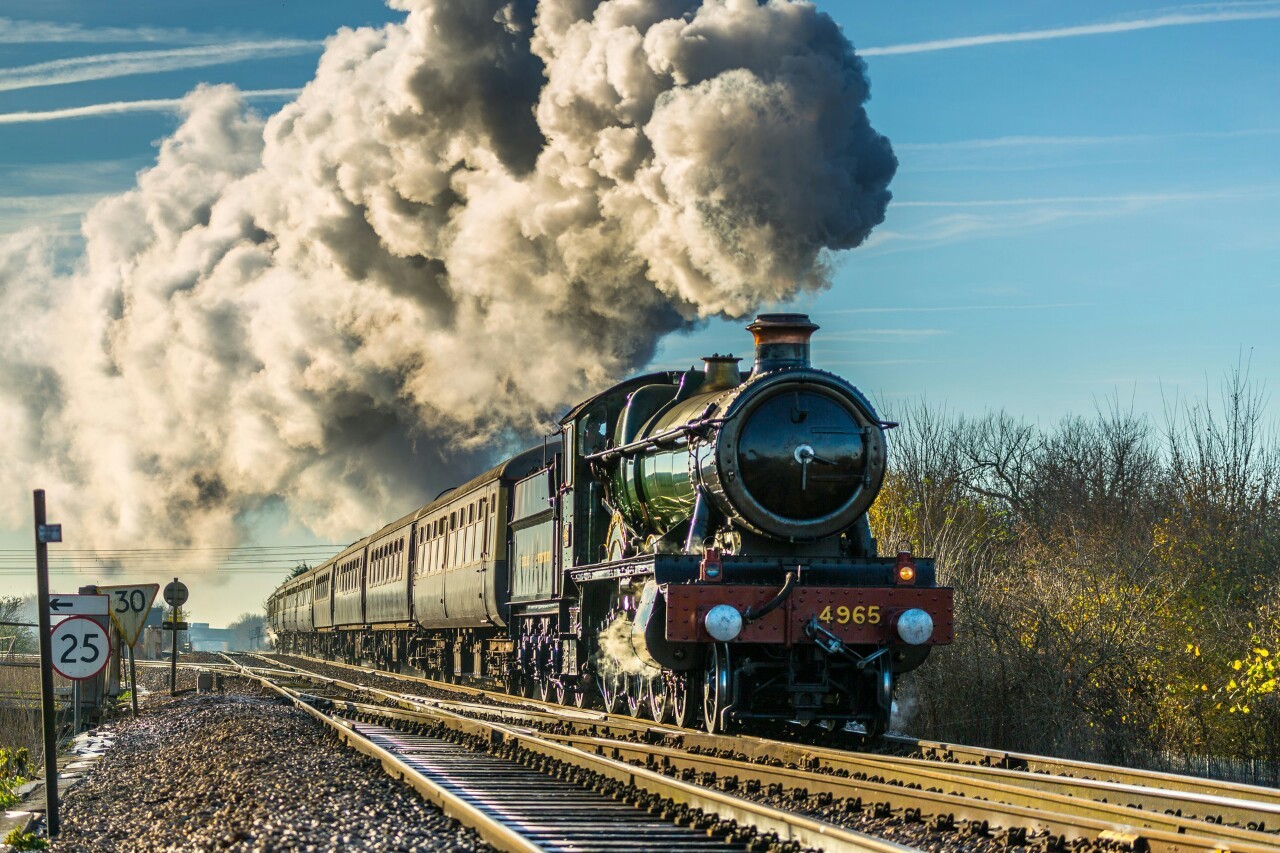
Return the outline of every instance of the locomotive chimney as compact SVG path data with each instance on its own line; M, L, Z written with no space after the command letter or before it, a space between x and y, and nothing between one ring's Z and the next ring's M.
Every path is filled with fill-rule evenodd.
M742 381L738 365L741 359L728 355L722 356L717 353L703 358L704 364L705 379L699 390L704 391L714 391L725 390L739 386Z
M806 314L760 314L747 329L753 333L755 341L755 364L752 371L753 376L783 368L810 367L810 337L820 327L811 322Z

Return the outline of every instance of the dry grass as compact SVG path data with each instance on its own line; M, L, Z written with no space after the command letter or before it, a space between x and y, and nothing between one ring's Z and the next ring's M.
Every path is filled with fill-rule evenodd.
M12 750L26 749L31 757L32 769L43 762L43 746L40 669L38 663L21 659L0 660L0 748ZM71 682L55 675L55 694L60 700L59 705L64 704L70 692Z

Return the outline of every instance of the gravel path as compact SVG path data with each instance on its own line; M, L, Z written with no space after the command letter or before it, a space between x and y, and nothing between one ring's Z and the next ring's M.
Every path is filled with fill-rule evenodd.
M469 830L446 818L409 788L385 776L377 762L342 746L304 713L257 692L240 679L229 679L227 693L148 696L140 719L115 722L116 740L92 775L66 794L62 808L62 830L54 851L358 850L403 851L434 850L491 850Z

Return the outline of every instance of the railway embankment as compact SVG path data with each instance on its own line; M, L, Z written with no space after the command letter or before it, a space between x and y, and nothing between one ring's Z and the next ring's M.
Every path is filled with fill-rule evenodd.
M159 692L146 696L140 719L123 718L112 724L114 742L88 774L63 795L60 833L51 849L58 851L230 850L336 850L465 851L490 849L471 831L443 815L413 791L388 777L375 761L341 746L308 716L239 679L228 678L223 693L182 693L174 698Z

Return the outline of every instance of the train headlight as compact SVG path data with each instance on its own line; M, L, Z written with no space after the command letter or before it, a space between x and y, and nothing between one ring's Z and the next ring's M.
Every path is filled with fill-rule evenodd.
M741 632L744 625L742 614L733 606L726 604L721 604L713 607L709 610L704 618L704 624L709 635L718 642L728 642L737 638Z
M932 618L928 612L918 608L912 608L900 613L896 620L896 630L902 641L910 645L919 645L924 643L931 637L934 627Z

